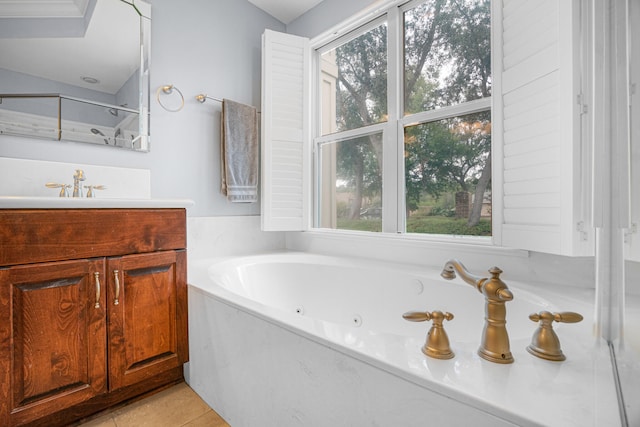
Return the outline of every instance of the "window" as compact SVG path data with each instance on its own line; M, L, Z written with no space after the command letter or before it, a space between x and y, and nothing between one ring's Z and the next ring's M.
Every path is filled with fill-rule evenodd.
M320 123L316 140L317 202L316 226L324 228L438 234L491 235L491 123L490 2L486 0L445 1L427 0L389 9L385 15L317 50L319 71L317 80Z
M319 227L370 231L382 231L382 203L383 135L378 127L373 134L369 125L387 122L387 22L374 22L369 25L369 29L335 47L326 48L320 55L321 133L325 137L318 145L318 198L319 204L318 221Z
M594 251L594 219L602 205L597 203L599 153L594 150L604 128L593 126L604 115L602 102L596 101L606 85L593 61L593 34L589 29L592 16L574 2L492 0L490 14L487 0L411 0L385 0L347 20L344 29L334 29L311 40L268 30L264 33L262 119L262 229L267 230L308 230L313 227L380 230L384 233L442 233L418 224L444 212L455 216L456 204L491 220L492 245L570 256L592 256ZM367 37L386 32L386 65L360 75L367 84L385 74L386 99L361 90L358 95L366 94L360 113L371 118L346 129L338 100L348 100L340 93L337 48L363 36ZM454 175L433 177L429 175L437 159L431 149L444 147L448 140L446 165L465 173L466 196L454 197L464 188ZM354 166L341 156L357 148L362 151L363 164L360 193ZM467 218L455 219L454 234L468 233ZM360 210L337 203L351 198L362 194ZM338 216L359 212L361 217L342 223ZM418 27L424 27L428 38L418 38ZM489 57L489 14L491 19L491 53ZM484 223L473 233L486 234ZM490 239L482 238L471 240L484 244Z

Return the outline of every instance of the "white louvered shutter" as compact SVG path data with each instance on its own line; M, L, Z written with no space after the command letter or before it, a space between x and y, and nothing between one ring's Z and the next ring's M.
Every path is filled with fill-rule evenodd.
M309 160L309 71L310 49L308 39L267 30L263 35L262 70L262 164L261 209L262 229L273 231L294 231L306 229L308 222L308 198L310 192L307 188Z
M589 230L589 199L590 195L587 154L581 147L581 131L583 125L582 107L579 103L581 90L579 27L580 23L579 0L541 0L526 2L519 0L502 0L493 2L493 75L495 79L493 98L494 164L493 174L494 218L493 234L497 245L563 255L589 255L593 253L594 233Z
M640 262L640 48L640 2L629 2L630 7L629 18L630 42L629 51L631 52L630 59L630 84L631 88L630 129L631 146L630 150L631 158L631 168L630 172L631 178L630 223L631 227L626 231L625 240L626 259Z

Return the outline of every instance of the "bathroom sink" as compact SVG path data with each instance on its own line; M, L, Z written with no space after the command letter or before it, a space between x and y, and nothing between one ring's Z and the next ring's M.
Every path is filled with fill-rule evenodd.
M150 199L85 198L40 197L18 196L0 196L0 209L76 209L80 208L91 209L126 208L132 209L137 208L185 208L193 206L194 202L189 199Z

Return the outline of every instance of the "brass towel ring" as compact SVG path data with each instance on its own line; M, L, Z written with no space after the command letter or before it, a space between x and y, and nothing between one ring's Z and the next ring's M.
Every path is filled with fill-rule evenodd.
M181 91L175 86L170 84L171 85L166 85L159 87L156 93L156 97L157 101L161 107L167 111L172 112L177 112L181 110L184 106L184 101L185 103L184 97ZM179 94L181 101L180 106L174 109L168 107L162 103L160 97L161 93L168 95L172 94L174 90Z

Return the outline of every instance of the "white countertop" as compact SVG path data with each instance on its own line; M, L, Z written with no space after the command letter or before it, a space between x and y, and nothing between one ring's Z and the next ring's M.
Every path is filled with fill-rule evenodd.
M76 209L80 208L93 209L126 208L130 209L141 208L187 208L193 206L194 202L189 199L119 199L97 198L72 198L50 197L30 197L0 196L0 209Z

